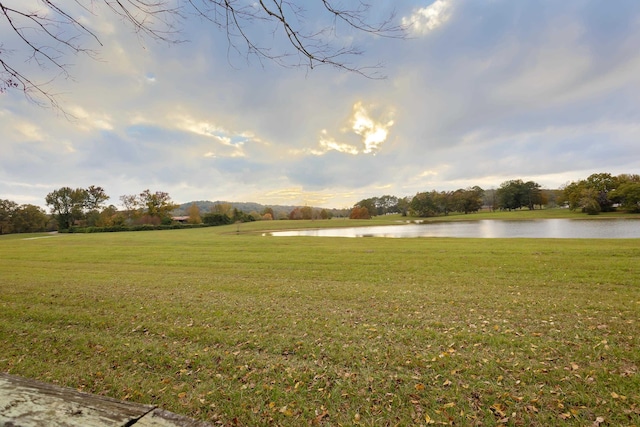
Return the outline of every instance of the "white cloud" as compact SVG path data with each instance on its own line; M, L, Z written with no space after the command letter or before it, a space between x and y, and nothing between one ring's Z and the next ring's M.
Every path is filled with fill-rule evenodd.
M357 102L353 107L353 114L351 120L352 129L354 133L361 136L364 146L363 153L374 153L378 151L380 147L387 139L390 128L395 124L392 119L377 119L372 118L370 112L363 106L361 102ZM393 112L388 112L387 115L392 116Z
M415 35L425 35L445 24L452 17L453 1L451 0L437 0L426 7L414 9L410 17L402 17L402 25L408 28L411 33Z
M312 149L311 153L315 155L320 155L324 154L329 151L333 150L339 152L348 154L357 155L359 152L358 148L352 145L338 142L327 134L327 130L323 128L319 141L319 149Z

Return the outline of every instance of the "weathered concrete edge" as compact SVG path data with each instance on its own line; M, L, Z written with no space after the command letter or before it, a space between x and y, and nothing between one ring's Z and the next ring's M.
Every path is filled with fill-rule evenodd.
M26 390L30 393L66 401L70 404L83 406L87 408L120 412L115 418L129 419L125 426L148 427L213 427L213 425L203 421L199 421L161 409L154 405L147 405L119 400L105 396L101 396L22 377L0 372L0 384L4 383L4 387L0 387L0 393L7 392L7 384L12 387L14 393L22 392ZM38 420L31 420L36 421L34 425L38 425ZM0 412L0 416L5 415Z

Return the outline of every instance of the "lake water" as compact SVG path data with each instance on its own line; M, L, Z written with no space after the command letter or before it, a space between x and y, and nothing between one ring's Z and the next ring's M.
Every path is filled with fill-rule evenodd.
M612 238L616 239L627 238L640 238L640 220L606 219L575 220L565 219L545 219L518 221L492 220L422 223L418 224L414 223L398 225L353 227L286 231L275 232L269 233L274 236L310 236L333 237L376 237L399 238L432 237L485 238Z

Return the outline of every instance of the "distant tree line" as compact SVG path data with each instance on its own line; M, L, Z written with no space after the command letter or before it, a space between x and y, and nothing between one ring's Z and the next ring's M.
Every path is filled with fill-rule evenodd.
M399 214L406 216L429 217L454 213L471 214L481 209L498 210L533 209L545 206L563 206L589 214L619 210L640 214L640 174L622 174L615 177L609 173L596 173L582 180L571 182L557 190L542 189L539 183L519 179L506 181L496 189L485 190L477 186L451 191L438 191L418 192L414 197L400 197L388 195L363 199L347 210L313 208L308 206L281 207L264 206L254 203L233 204L226 202L193 202L180 209L166 192L145 190L138 194L120 196L119 200L125 208L120 210L113 205L105 205L110 198L102 187L92 185L87 188L62 187L47 194L45 201L50 210L50 216L40 207L29 204L20 205L10 200L0 199L0 234L35 232L54 230L116 231L176 227L184 223L188 226L216 226L249 221L282 219L297 220L329 219L336 216L347 216L353 219L368 219L375 216L390 214ZM249 212L239 209L238 205L250 208ZM208 211L203 213L202 207L207 207ZM178 218L177 213L187 214Z
M286 219L330 219L337 213L346 215L346 213L335 209L330 210L307 207L291 207L285 212L286 207L279 206L277 212L273 207L260 205L256 203L245 203L235 204L253 208L249 213L227 202L192 202L181 207L173 202L167 192L145 190L138 194L124 195L119 197L123 210L107 204L110 198L102 187L92 185L87 188L62 187L51 192L45 198L45 202L51 213L49 216L42 208L32 205L17 205L14 201L0 199L0 234L53 230L73 232L131 231L204 226L214 226L261 220ZM204 213L200 206L208 207Z
M497 189L485 190L477 186L451 191L438 191L420 192L412 197L399 197L387 195L364 199L355 204L351 210L350 219L368 219L375 216L393 213L421 217L445 216L453 212L469 214L484 208L491 210L504 210L509 211L525 208L532 210L536 208L563 206L590 214L594 214L620 209L630 212L640 213L640 175L625 174L614 176L608 173L591 174L587 179L569 183L559 190L542 189L541 185L533 181L524 181L520 179L504 181Z
M368 219L374 216L390 214L400 214L404 216L430 217L441 215L447 215L452 212L470 213L479 211L483 205L484 190L477 186L464 189L460 189L453 191L441 191L419 192L413 198L407 197L402 198L389 195L364 199L355 204L351 211L350 219Z

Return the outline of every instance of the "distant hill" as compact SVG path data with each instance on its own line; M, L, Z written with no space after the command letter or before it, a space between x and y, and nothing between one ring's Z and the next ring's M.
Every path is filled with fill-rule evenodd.
M278 219L287 218L289 214L293 209L303 207L299 205L264 205L252 202L238 202L216 201L193 201L181 204L178 208L171 213L175 216L188 215L188 209L194 204L199 208L201 215L212 211L216 205L222 204L226 204L247 214L254 213L261 214L267 208L271 208L274 213L274 219ZM350 209L325 209L331 213L333 217L344 217L349 215ZM320 211L324 208L311 208L315 211Z

